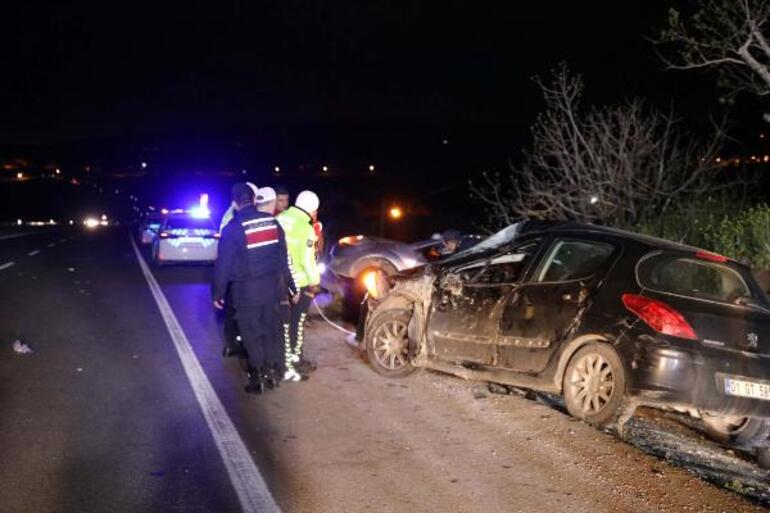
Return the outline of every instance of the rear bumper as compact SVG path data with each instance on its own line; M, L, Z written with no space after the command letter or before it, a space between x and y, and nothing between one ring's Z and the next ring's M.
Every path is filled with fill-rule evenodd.
M695 409L715 414L770 418L770 400L732 396L725 393L725 378L732 377L770 384L770 359L758 356L735 352L712 350L702 347L696 342L684 342L692 347L651 344L649 339L638 343L635 353L629 364L629 394L639 399L641 403Z
M158 260L165 262L214 262L217 257L218 244L216 242L207 246L199 245L183 245L175 246L170 242L165 240L158 243Z

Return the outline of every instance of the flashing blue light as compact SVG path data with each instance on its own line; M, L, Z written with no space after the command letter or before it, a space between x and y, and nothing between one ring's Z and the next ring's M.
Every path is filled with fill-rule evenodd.
M191 217L200 219L209 218L211 214L210 210L205 206L199 206L192 208L189 212Z

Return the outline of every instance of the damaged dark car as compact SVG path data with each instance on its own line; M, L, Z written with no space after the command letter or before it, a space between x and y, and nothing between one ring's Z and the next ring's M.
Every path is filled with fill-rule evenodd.
M475 246L440 263L428 265L394 281L379 280L370 287L370 300L363 341L371 366L384 376L402 376L421 366L467 378L524 387L562 395L569 414L598 426L622 427L639 404L675 410L701 418L709 431L721 440L753 447L766 447L770 414L770 304L748 267L725 257L691 247L624 231L590 225L528 221L513 225Z

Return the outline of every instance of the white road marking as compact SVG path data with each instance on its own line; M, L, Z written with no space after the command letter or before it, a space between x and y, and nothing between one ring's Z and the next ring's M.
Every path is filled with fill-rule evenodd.
M47 245L47 248L51 248L55 247L55 243L51 243Z
M132 237L130 237L138 262L165 323L198 403L221 456L244 513L281 513L254 461L207 377L194 353L190 343L159 285L145 261Z
M34 256L40 253L40 250L35 250L28 253L28 256Z
M59 241L57 242L62 243L66 242L66 239L62 238L63 239L59 239Z
M25 232L21 233L13 234L8 235L0 236L0 240L6 240L24 237L33 235L37 234L34 232Z
M0 265L0 271L8 268L16 264L12 261L4 264Z

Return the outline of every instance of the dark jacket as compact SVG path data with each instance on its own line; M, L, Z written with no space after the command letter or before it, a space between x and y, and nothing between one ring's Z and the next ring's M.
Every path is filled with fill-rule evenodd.
M216 301L224 298L228 283L232 288L232 300L235 308L277 302L288 293L295 294L297 289L292 274L284 232L273 216L258 211L253 207L247 207L237 212L233 219L222 230L218 248L218 255L214 268L213 296Z

